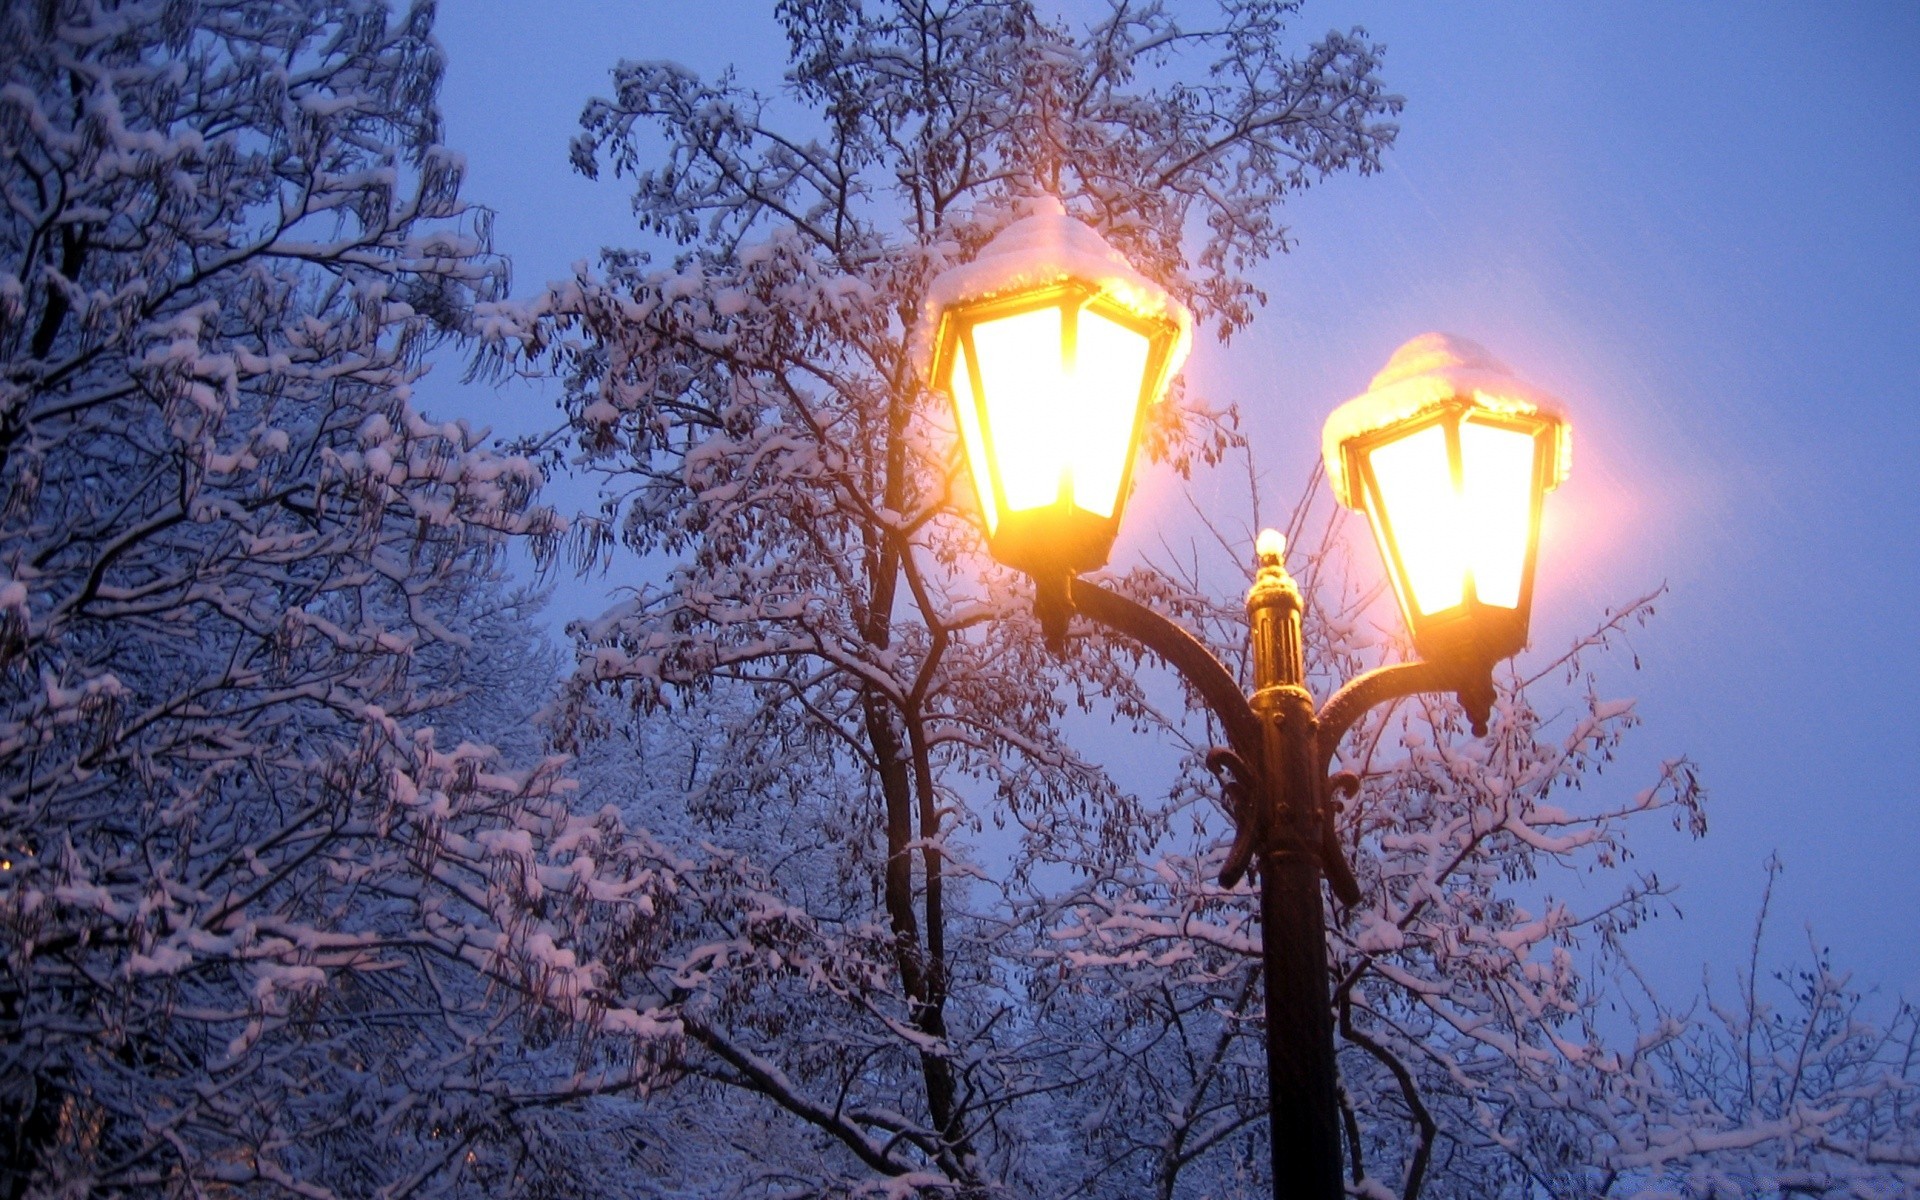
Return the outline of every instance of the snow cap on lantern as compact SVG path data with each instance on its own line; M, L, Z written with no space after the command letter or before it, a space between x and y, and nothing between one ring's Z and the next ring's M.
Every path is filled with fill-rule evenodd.
M1565 479L1570 462L1570 427L1552 397L1518 380L1480 345L1448 334L1428 333L1403 344L1363 394L1334 410L1323 428L1324 466L1339 503L1366 512L1416 646L1426 658L1466 657L1489 662L1515 654L1525 645L1543 496Z
M1020 201L1021 216L994 235L970 262L947 269L934 278L922 300L911 347L914 363L922 378L938 387L934 372L942 315L947 311L1014 294L1049 288L1071 279L1087 285L1112 302L1144 319L1171 321L1179 332L1165 371L1169 377L1176 373L1191 348L1191 316L1188 309L1157 283L1138 272L1098 231L1068 214L1058 197L1042 195Z
M995 558L1039 576L1069 574L1104 566L1115 534L1145 411L1160 396L1191 345L1191 314L1165 289L1136 270L1097 231L1069 215L1057 199L1046 195L1025 202L1023 215L991 238L972 261L945 271L930 283L910 347L916 367L931 386L950 395Z
M1571 430L1557 398L1514 377L1507 366L1474 341L1455 335L1430 331L1405 342L1371 380L1368 390L1337 408L1323 425L1323 459L1328 480L1338 501L1351 509L1365 507L1355 491L1342 445L1451 403L1464 402L1489 411L1541 416L1557 424L1549 489L1566 480L1571 462Z

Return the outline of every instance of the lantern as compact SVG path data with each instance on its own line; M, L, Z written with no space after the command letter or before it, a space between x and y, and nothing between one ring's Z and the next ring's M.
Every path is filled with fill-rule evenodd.
M973 261L936 277L923 304L916 349L931 386L949 395L994 558L1048 581L1104 566L1114 541L1146 412L1161 396L1190 343L1190 316L1166 291L1134 270L1096 231L1072 217L1052 197L1043 197L986 244Z
M1322 433L1325 470L1340 503L1366 512L1417 650L1427 659L1463 658L1490 663L1517 653L1526 643L1543 496L1565 478L1570 462L1570 428L1550 398L1517 381L1483 349L1464 339L1430 333L1402 345L1365 392L1331 414Z

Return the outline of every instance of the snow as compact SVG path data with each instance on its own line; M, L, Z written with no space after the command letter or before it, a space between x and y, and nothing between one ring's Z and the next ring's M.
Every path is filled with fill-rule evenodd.
M1191 347L1192 319L1189 310L1161 286L1140 273L1094 229L1068 214L1058 198L1044 195L1025 202L1025 214L997 233L971 262L944 270L929 284L909 348L919 375L930 382L942 315L949 309L1020 291L1050 286L1071 278L1087 283L1101 296L1142 319L1172 321L1179 331L1166 369L1169 377L1177 371Z
M1405 947L1407 941L1404 931L1393 921L1378 913L1363 913L1358 920L1359 927L1354 939L1355 948L1365 954L1377 954L1397 951Z
M607 617L578 625L580 668L564 691L492 571L496 534L523 524L542 464L493 454L474 430L412 406L407 345L425 320L391 292L402 273L481 295L486 263L375 265L476 244L399 217L327 262L181 286L178 311L137 312L197 247L234 246L274 221L278 191L179 159L200 194L142 231L180 254L93 247L84 305L56 348L105 348L62 382L30 363L33 489L6 505L0 656L16 655L0 738L14 792L0 813L0 927L26 949L8 1066L75 1110L109 1153L74 1154L75 1186L135 1192L151 1178L320 1194L617 1193L636 1169L668 1195L778 1188L830 1195L1121 1194L1162 1166L1185 1195L1246 1192L1262 1091L1255 889L1216 886L1227 824L1192 759L1194 728L1099 647L1069 666L1044 657L1004 575L979 576L944 490L953 464L937 422L911 422L895 443L861 437L896 398L894 287L959 259L942 229L900 242L843 208L858 236L829 253L789 229L729 260L740 181L785 183L802 213L814 149L796 140L764 160L731 136L759 117L692 91L638 93L618 90L698 129L723 176L652 177L641 216L708 228L675 272L610 260L611 284L566 283L521 330L565 379L583 454L622 499L580 523L653 563ZM1494 742L1463 748L1431 706L1407 705L1354 751L1368 790L1346 810L1369 900L1331 931L1354 1020L1415 1073L1448 1139L1444 1187L1474 1192L1458 1163L1563 1151L1570 1128L1601 1168L1653 1146L1678 1174L1741 1123L1790 1122L1778 1146L1823 1172L1872 1121L1913 1111L1908 1067L1881 1070L1834 1021L1806 1025L1815 1061L1789 1078L1798 1027L1766 1019L1736 1031L1747 1087L1693 1086L1650 1041L1627 1068L1588 1050L1587 1011L1615 994L1575 968L1582 921L1627 923L1658 887L1630 881L1622 905L1591 914L1532 899L1546 870L1622 857L1620 797L1570 794L1633 714L1598 698L1540 730L1561 692L1515 679ZM1240 230L1189 256L1137 260L1211 321L1232 305L1232 255L1262 253L1262 159L1227 150L1152 193L1128 184L1181 148L1122 109L1111 184L1065 176L1104 231ZM940 286L945 301L1077 274L1132 308L1186 325L1185 314L1054 202L1039 201ZM262 144L284 144L249 71L224 110L207 59L148 42L180 80L143 111L123 88L125 125L170 130L220 111ZM332 154L315 195L352 225L406 205L374 135L343 141L325 103L306 107L300 137ZM1071 690L1187 766L1139 796L1080 754ZM1391 1174L1408 1129L1392 1074L1351 1053L1346 1082L1372 1165ZM1228 655L1242 644L1233 608L1187 584L1129 581ZM1375 662L1386 653L1335 580L1311 649L1320 664ZM972 1154L948 1153L926 1119L933 1067L957 1083L953 1126L981 1132ZM872 579L846 555L860 544L901 548L889 578L917 593L874 620ZM356 88L406 68L425 31L342 63ZM875 710L937 774L890 785ZM119 165L56 218L87 226L86 203L148 198ZM59 131L80 49L55 48L41 92ZM167 464L181 457L226 471L188 480L196 528L177 526ZM1175 28L1147 4L1109 42L1143 54ZM857 157L841 201L914 179ZM362 13L377 34L385 0L286 0L288 11ZM1080 67L1040 23L1014 63ZM1730 1123L1710 1107L1720 1094L1751 1107L1759 1096L1806 1095ZM900 930L892 865L912 858L903 898L927 917ZM1456 367L1439 346L1379 386ZM956 60L971 71L1010 39L978 38ZM382 117L428 135L425 99ZM928 979L951 981L949 1027L926 1000ZM1166 196L1221 197L1210 211L1157 209ZM1000 179L944 212L999 205ZM910 487L879 487L894 446ZM1679 809L1671 788L1646 793L1636 808ZM1179 139L1206 134L1170 104ZM336 57L284 47L280 63Z
M1398 348L1364 393L1344 403L1329 416L1323 428L1323 457L1330 484L1339 503L1355 509L1362 499L1353 492L1342 448L1347 441L1421 414L1459 398L1469 399L1475 406L1496 413L1537 415L1557 421L1558 444L1551 487L1565 480L1571 464L1571 427L1557 398L1514 377L1509 368L1480 345L1457 335L1431 332L1413 338Z

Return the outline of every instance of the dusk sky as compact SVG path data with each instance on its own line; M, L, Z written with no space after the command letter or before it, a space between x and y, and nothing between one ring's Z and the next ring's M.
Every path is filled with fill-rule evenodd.
M1258 272L1271 304L1230 347L1202 342L1187 370L1189 385L1242 406L1275 508L1290 503L1318 453L1320 422L1412 335L1437 329L1479 340L1524 378L1562 397L1576 424L1573 477L1551 500L1535 605L1534 654L1545 654L1596 621L1602 609L1668 584L1657 620L1606 671L1612 691L1639 697L1644 721L1620 762L1589 787L1638 790L1661 758L1692 756L1711 792L1709 836L1691 843L1654 818L1633 834L1638 862L1674 885L1686 919L1663 918L1637 935L1635 953L1678 1000L1708 961L1726 986L1749 938L1770 850L1784 861L1765 958L1781 964L1805 954L1807 925L1860 983L1920 996L1920 789L1915 677L1920 676L1920 367L1920 4L1421 4L1309 1L1296 27L1302 37L1359 23L1387 44L1386 80L1408 100L1399 141L1378 177L1337 177L1286 209L1299 247ZM620 58L671 58L711 76L731 62L744 83L777 91L785 48L768 0L675 3L449 0L436 27L448 54L447 140L469 158L467 196L497 210L496 234L524 298L608 245L639 245L623 180L587 181L570 172L566 150L581 108ZM423 389L426 408L519 433L554 421L551 391L461 384L450 362ZM1179 503L1147 480L1114 565L1152 542L1153 507ZM604 585L563 587L554 617L588 616ZM1200 496L1243 496L1237 478L1201 482Z

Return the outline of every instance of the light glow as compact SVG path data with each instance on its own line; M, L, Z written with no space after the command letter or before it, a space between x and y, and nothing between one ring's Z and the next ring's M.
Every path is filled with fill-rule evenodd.
M1008 511L1015 512L1053 505L1071 485L1062 448L1065 436L1063 398L1067 392L1062 350L1062 310L1049 307L975 324L971 336L983 397L988 437Z
M1459 426L1460 469L1457 476L1450 458L1445 424L1433 424L1374 448L1368 455L1379 497L1372 522L1384 556L1392 562L1396 548L1412 594L1408 601L1414 615L1429 616L1456 607L1471 594L1484 605L1510 609L1519 607L1530 540L1537 438L1530 432L1470 417Z
M1466 579L1466 548L1461 533L1459 494L1455 485L1444 426L1434 424L1374 448L1368 455L1380 501L1369 510L1384 558L1392 563L1396 546L1412 595L1404 598L1418 614L1427 615L1455 607L1463 602Z
M967 461L989 535L997 528L999 511L985 449L985 445L968 364L962 362L955 364L950 383L951 394L954 400Z
M1075 504L1104 518L1114 514L1130 451L1150 345L1148 338L1091 310L1082 310L1078 317L1076 359L1070 391L1073 412L1071 429L1066 431L1060 447L1069 457Z
M1532 497L1535 473L1536 438L1528 432L1469 418L1460 428L1463 492L1461 513L1469 549L1473 591L1482 603L1509 609L1519 606L1532 522Z
M1330 413L1322 431L1323 463L1338 503L1366 512L1418 654L1432 661L1495 662L1525 648L1545 495L1566 479L1571 449L1571 427L1552 396L1520 380L1476 342L1431 332L1403 344L1364 391Z
M984 399L985 429L974 414L980 410L965 363L956 363L952 383L966 448L984 510L994 512L993 482L987 476L987 452L994 453L1007 512L1020 512L1067 502L1102 518L1115 514L1131 446L1151 342L1145 335L1090 310L1077 313L1076 345L1066 345L1062 308L1048 307L974 324L971 345Z

